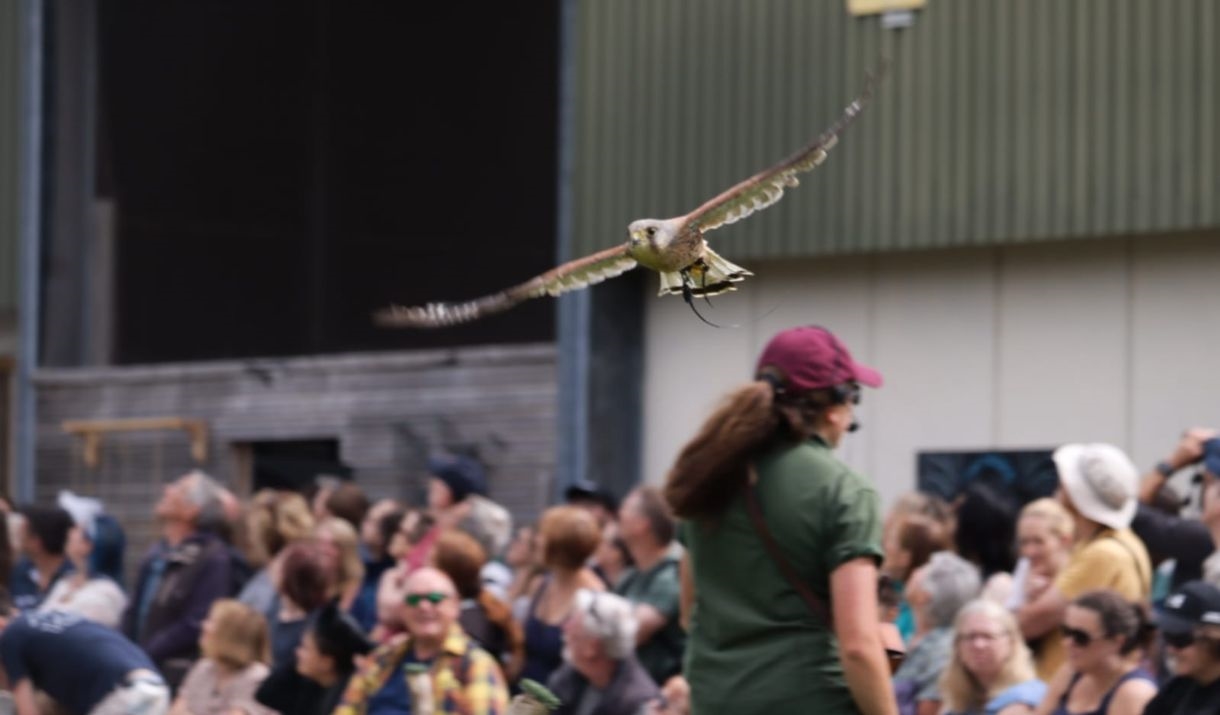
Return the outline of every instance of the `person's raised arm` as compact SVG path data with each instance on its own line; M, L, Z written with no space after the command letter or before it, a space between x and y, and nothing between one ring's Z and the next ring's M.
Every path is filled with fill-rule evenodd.
M1203 455L1203 443L1217 436L1216 429L1196 427L1186 430L1167 458L1159 462L1156 467L1142 477L1139 490L1139 501L1146 504L1151 504L1159 490L1173 473L1190 465L1199 462Z
M896 696L893 691L889 667L881 640L876 592L878 575L875 561L867 556L845 561L832 572L830 580L834 630L839 642L840 657L848 686L859 710L865 715L898 715Z
M1016 612L1017 621L1024 638L1032 640L1043 636L1060 626L1067 606L1067 601L1056 586L1052 584L1043 591L1034 601L1023 606Z

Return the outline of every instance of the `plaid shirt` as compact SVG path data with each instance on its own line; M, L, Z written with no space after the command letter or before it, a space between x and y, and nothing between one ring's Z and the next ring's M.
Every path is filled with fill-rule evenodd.
M490 654L473 644L456 623L447 635L440 654L429 667L434 713L461 715L503 715L507 712L509 698L507 688L498 663ZM410 637L404 634L395 637L373 651L362 667L351 677L339 706L332 715L364 715L369 699L386 684L391 676L408 677L402 662L411 648ZM422 709L412 706L412 712L418 713ZM413 692L408 681L407 693Z

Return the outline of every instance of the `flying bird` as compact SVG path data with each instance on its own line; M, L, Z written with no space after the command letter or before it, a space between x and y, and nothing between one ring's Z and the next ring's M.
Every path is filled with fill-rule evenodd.
M377 312L373 319L385 327L432 328L466 323L507 310L522 302L547 295L555 296L602 282L641 265L660 273L660 295L681 295L694 310L693 297L707 298L737 289L735 284L754 274L724 258L710 248L704 236L707 232L740 220L779 201L786 188L798 186L798 175L820 166L837 142L840 134L850 126L871 99L877 81L883 77L886 65L883 61L875 77L869 74L863 90L845 109L837 121L806 146L788 158L722 192L689 213L668 219L640 219L629 223L626 243L563 264L526 282L474 300L455 303L435 302L413 307L394 305Z

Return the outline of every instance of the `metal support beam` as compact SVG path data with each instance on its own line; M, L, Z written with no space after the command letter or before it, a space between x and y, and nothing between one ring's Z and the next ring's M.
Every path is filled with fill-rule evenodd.
M553 498L559 501L565 488L577 479L590 479L621 496L640 480L640 441L639 426L641 417L643 305L642 276L633 273L600 285L563 296L559 299L557 332L559 385L557 478ZM579 0L564 0L561 5L559 154L558 189L558 261L573 259L573 194L577 91L575 83Z
M558 501L568 485L584 476L587 465L587 382L590 310L590 295L588 291L579 291L560 297L557 303L557 355L558 407L556 471L553 499ZM572 258L572 184L574 153L576 91L575 82L577 51L575 46L579 0L560 0L560 32L557 200L557 260L562 263Z
M44 8L42 0L23 0L21 10L20 38L21 48L20 82L21 92L20 102L19 241L20 248L19 295L19 353L17 375L17 399L14 440L15 448L16 498L20 501L33 501L35 489L35 470L36 408L33 375L38 363L39 328L41 203L42 109Z

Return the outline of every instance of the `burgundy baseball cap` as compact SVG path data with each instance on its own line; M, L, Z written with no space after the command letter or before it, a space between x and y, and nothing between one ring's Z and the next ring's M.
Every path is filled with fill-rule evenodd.
M882 376L877 370L854 361L850 353L838 338L821 326L799 326L782 331L773 337L764 349L758 360L756 374L761 374L764 368L769 366L777 368L785 375L788 386L801 391L831 387L852 381L875 388L882 385Z

